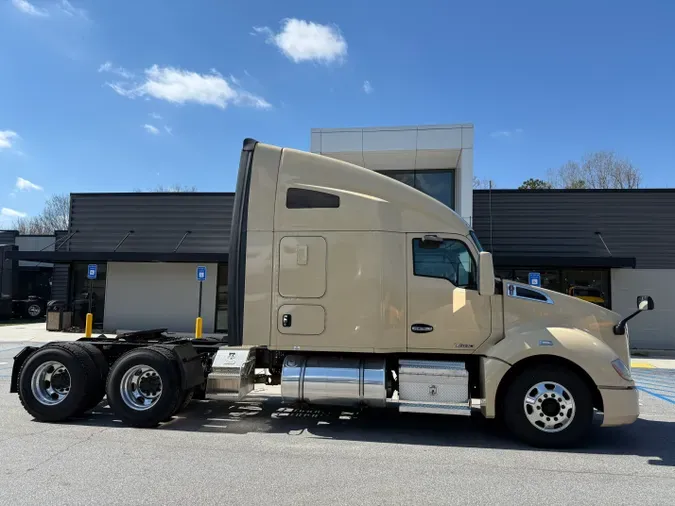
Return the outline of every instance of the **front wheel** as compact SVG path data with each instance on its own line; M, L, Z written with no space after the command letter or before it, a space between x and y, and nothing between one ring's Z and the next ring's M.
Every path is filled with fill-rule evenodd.
M539 366L524 371L513 380L506 391L502 411L506 425L512 433L525 442L533 446L558 448L571 446L581 441L589 432L592 426L593 412L592 394L585 382L577 373L563 366Z

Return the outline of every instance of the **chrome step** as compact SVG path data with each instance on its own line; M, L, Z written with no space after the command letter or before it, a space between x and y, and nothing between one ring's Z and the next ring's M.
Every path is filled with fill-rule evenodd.
M453 415L470 416L472 411L470 405L466 403L435 403L421 402L399 401L399 412L423 413Z

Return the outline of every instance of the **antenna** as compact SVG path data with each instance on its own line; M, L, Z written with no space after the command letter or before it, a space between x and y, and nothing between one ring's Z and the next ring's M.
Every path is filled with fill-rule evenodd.
M605 242L600 231L596 231L595 234L597 235L604 246L609 255L609 256L613 256L612 253Z

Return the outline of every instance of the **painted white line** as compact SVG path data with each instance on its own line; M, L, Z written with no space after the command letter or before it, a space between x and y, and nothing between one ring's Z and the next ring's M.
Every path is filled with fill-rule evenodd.
M0 366L5 365L9 364L7 363L9 362L0 362Z

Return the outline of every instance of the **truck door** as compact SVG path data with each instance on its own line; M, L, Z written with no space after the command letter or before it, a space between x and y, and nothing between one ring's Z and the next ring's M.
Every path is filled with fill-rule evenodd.
M450 234L441 234L430 236L406 233L408 253L407 270L407 310L408 314L407 345L409 351L430 351L460 353L471 353L490 336L492 326L491 317L491 298L478 293L477 251L465 236Z

